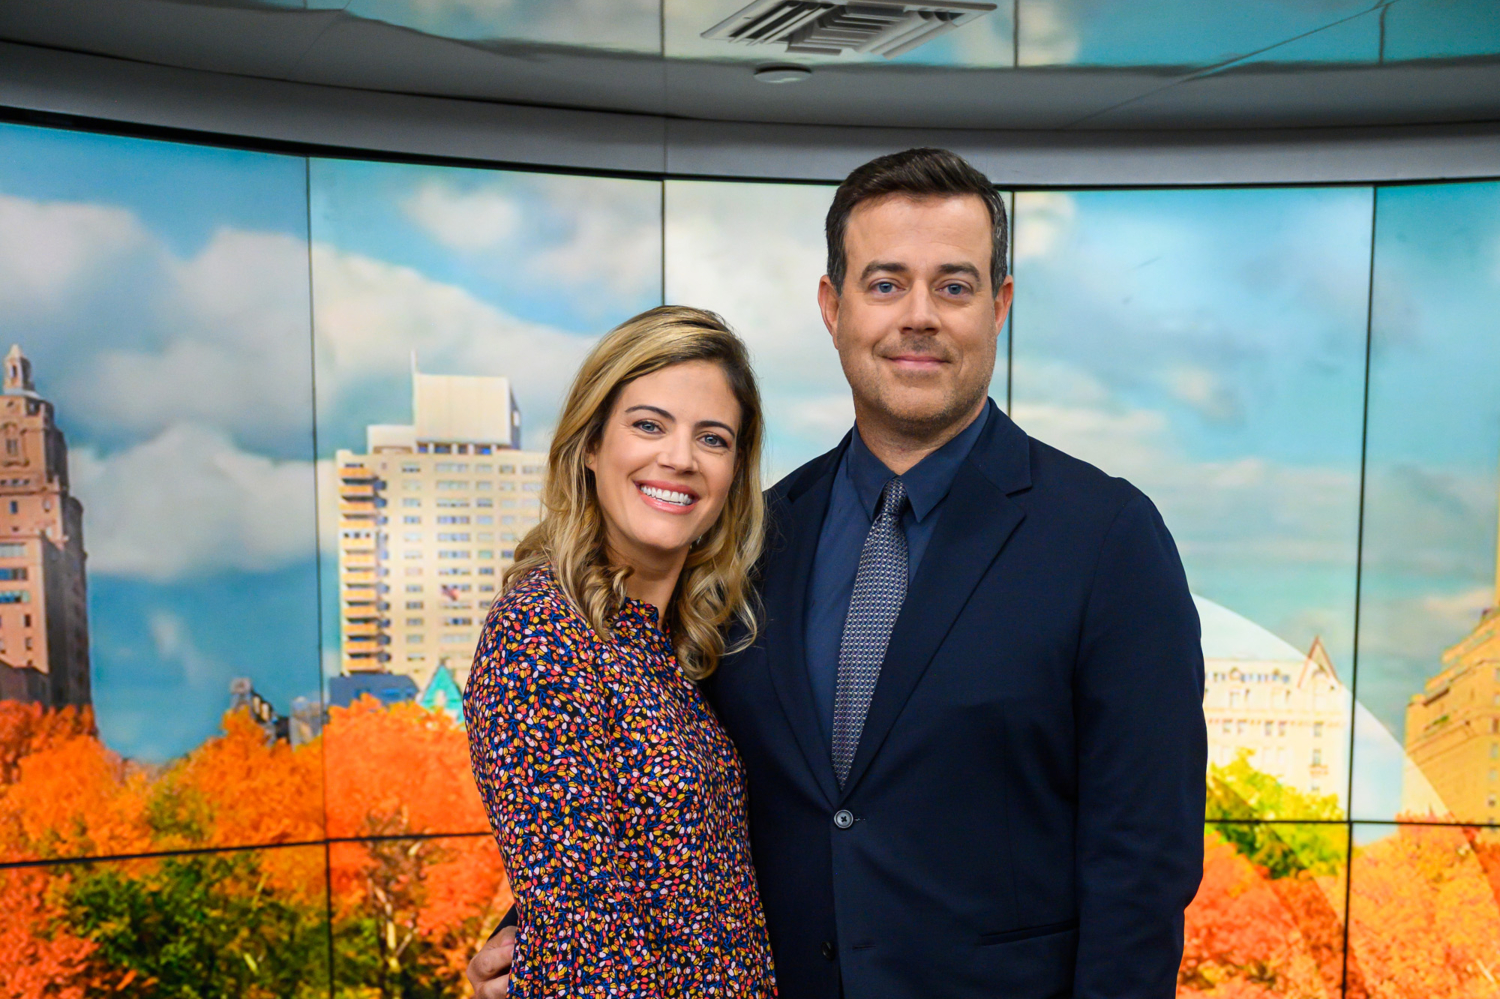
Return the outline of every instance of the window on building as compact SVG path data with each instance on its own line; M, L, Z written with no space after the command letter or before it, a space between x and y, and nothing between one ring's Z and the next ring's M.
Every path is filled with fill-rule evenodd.
M14 515L19 513L18 505L19 507L18 501L13 500L9 502L9 512Z
M33 637L27 636L24 640L24 646L25 650L30 651L33 649Z
M467 542L471 540L471 535L467 532L440 532L437 536L438 542Z
M1500 743L1492 743L1490 746L1490 759L1500 759Z
M424 619L420 617L408 617L406 620L406 626L410 627L415 626L421 626Z
M1229 694L1229 708L1235 708L1239 707L1240 701L1240 695L1238 691L1231 691Z
M1263 728L1263 735L1268 738L1272 736L1274 723L1271 721L1265 721Z
M451 576L470 575L470 569L461 567L443 567L438 569L438 575L443 576ZM485 570L481 569L479 573L484 574Z
M1321 738L1323 734L1323 722L1313 722L1313 738Z
M7 591L0 591L0 604L30 603L30 595L29 591L23 590L9 590ZM27 615L27 624L29 627L29 615Z
M23 557L26 553L25 544L21 542L14 542L12 543L0 543L0 557Z
M494 520L493 515L478 515L475 519L476 524L486 525L493 524Z
M438 490L464 490L468 489L470 484L467 480L438 480L436 486Z
M475 445L475 454L487 455L491 454L493 448L489 445Z
M1279 721L1277 724L1277 737L1284 737L1286 733L1286 721Z
M492 567L482 567L478 569L478 574L483 575L495 575L495 569Z
M467 559L471 557L471 552L464 550L439 550L438 555L439 559Z
M418 443L417 448L418 453L428 453L430 449L428 444L424 443Z
M407 601L405 604L405 609L410 610L422 610L424 605L422 600L416 600L414 601Z
M494 559L494 554L493 550L487 549L477 551L477 557L481 559Z
M449 617L444 619L444 625L451 627L464 627L473 625L473 619L470 617Z
M408 508L418 508L421 506L421 502L420 498L403 498L402 502L402 506Z
M535 465L525 465L521 467L522 474L529 475L533 475L540 474L542 470L541 466Z
M422 554L420 550L403 550L403 558L408 559L420 559Z
M1315 748L1312 753L1312 766L1320 766L1322 763L1322 758L1321 749Z
M483 473L487 474L493 472L493 465L489 463L476 463L473 470L477 473Z
M478 587L480 592L494 592L496 587L492 584L482 584Z
M501 474L513 474L516 466L508 464L503 464L498 467Z
M407 515L403 517L403 523L408 524L421 524L421 519L420 515Z
M410 633L406 637L406 641L410 644L419 644L424 641L424 637L422 634Z
M467 499L449 498L439 498L436 505L440 508L468 508L471 502Z
M1496 795L1492 794L1487 796L1486 803L1487 807L1492 809L1496 807Z
M26 567L12 567L8 568L0 568L0 580L4 580L25 581L28 577L28 571Z
M532 492L538 492L542 489L542 484L538 482L527 482L522 484L523 491Z
M441 515L437 517L437 523L442 524L467 524L471 521L468 515Z

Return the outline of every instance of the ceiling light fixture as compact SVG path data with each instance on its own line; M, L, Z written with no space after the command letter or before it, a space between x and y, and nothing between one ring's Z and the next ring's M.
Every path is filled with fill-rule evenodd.
M748 6L701 34L705 38L752 45L784 43L788 53L838 56L845 50L893 58L997 8L995 3L953 1L908 3L901 0L861 0L851 3L837 3L824 0L754 0Z

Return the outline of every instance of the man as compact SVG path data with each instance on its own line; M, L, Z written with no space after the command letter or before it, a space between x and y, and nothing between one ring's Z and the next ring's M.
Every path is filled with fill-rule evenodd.
M1198 621L1173 542L1151 502L1132 486L1029 437L986 397L1014 284L1006 272L1004 206L985 177L952 152L918 149L876 159L854 171L839 188L828 216L828 272L818 286L820 308L853 394L857 425L838 447L791 474L769 492L770 533L761 584L766 616L756 645L723 663L704 687L745 760L749 776L751 840L783 999L962 997L1166 999L1174 994L1184 913L1200 881L1206 750ZM471 973L483 996L502 994L511 938L506 930L476 958Z

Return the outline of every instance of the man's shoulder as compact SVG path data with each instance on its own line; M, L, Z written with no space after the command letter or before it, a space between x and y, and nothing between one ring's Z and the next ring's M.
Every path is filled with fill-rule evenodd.
M1127 506L1134 504L1155 508L1143 491L1126 478L1112 474L1087 461L1028 435L1028 444L1032 474L1032 502L1041 501L1076 516L1112 522Z
M842 442L832 449L812 459L783 477L765 491L764 495L768 508L774 513L793 502L821 477L832 472L838 461L844 446Z

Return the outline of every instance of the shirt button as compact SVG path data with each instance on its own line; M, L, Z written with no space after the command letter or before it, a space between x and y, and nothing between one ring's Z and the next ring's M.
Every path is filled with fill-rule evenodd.
M855 823L855 818L849 810L845 809L841 809L833 815L833 820L836 827L842 830L850 828Z
M837 953L835 945L830 941L824 941L821 946L821 952L823 957L831 962L836 959Z

